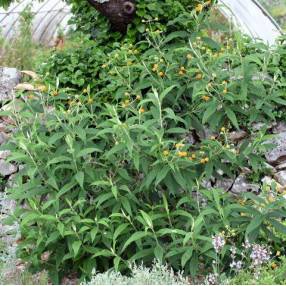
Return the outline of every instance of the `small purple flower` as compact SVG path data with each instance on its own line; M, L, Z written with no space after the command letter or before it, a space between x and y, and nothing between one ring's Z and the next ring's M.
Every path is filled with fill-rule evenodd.
M244 244L243 242L242 245L246 250L251 248L252 245L251 244L248 239L246 239Z
M243 266L242 261L232 261L230 265L230 267L237 271L240 271L242 268L242 264Z
M214 273L207 275L205 280L205 284L208 285L215 285L219 284L218 281L218 275L216 274L212 274Z
M217 254L218 253L221 251L225 244L226 243L224 238L223 236L219 234L220 235L213 236L212 239L212 243L214 248Z
M231 246L230 250L231 252L231 256L232 260L235 260L237 252L237 250L235 246Z
M270 256L271 254L268 249L264 246L259 245L257 244L253 244L252 246L252 250L250 256L250 257L252 260L252 265L255 267L260 266L269 261L270 260Z

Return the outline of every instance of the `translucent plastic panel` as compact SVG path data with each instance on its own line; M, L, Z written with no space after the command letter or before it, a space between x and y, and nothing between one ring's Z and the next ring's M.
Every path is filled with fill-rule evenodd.
M252 0L219 0L220 4L220 9L224 15L242 29L242 31L254 38L258 38L270 44L274 44L277 37L281 35L281 29L277 23L263 7L258 1Z
M40 42L47 45L52 45L57 35L59 29L66 31L67 29L68 21L71 16L70 7L64 1L58 0L48 0L42 1L26 0L22 0L11 5L8 10L0 9L0 24L1 32L4 37L9 39L15 35L18 29L20 17L20 13L29 5L31 5L31 9L34 16L33 23L32 32L33 38L36 42Z

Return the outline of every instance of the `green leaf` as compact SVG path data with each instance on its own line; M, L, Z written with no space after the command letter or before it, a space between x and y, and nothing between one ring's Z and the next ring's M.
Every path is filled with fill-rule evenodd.
M226 108L225 110L228 118L229 118L232 123L236 129L239 129L239 126L236 115L235 114L230 108Z
M86 148L82 150L77 153L76 158L84 157L85 156L89 154L91 154L95 152L102 152L102 151L96 148Z
M215 113L217 109L217 105L216 101L212 101L206 110L203 116L202 123L205 124L211 116Z
M81 171L79 171L75 176L75 178L78 183L83 190L84 177L84 173Z
M145 237L150 236L150 233L148 232L142 231L138 231L131 235L131 236L125 243L123 247L122 252L132 243L140 240Z
M167 165L168 166L164 166L157 174L155 183L156 187L168 174L170 170L169 166Z
M158 244L155 248L154 251L155 258L162 263L163 261L164 250L161 245Z
M171 128L165 131L167 132L164 133L173 134L184 134L186 133L186 129L177 127L175 128Z
M119 269L119 266L121 259L119 256L116 256L113 261L114 265L115 272L116 270L118 273Z
M162 102L166 95L172 91L177 85L173 85L169 87L164 90L160 95L160 101Z
M90 231L91 240L93 243L98 232L98 229L99 228L95 227Z
M60 222L59 222L57 226L57 230L58 228L60 235L61 233L62 238L64 235L64 224Z
M33 222L37 219L38 219L40 215L37 213L29 213L25 215L25 217L24 215L22 220L21 223L23 225L27 225Z
M134 165L137 171L139 171L140 165L140 156L139 152L135 151L134 153L133 151L133 159Z
M58 191L57 198L59 198L66 193L72 189L76 184L76 183L74 180L70 182L63 186L59 192Z
M181 265L183 269L184 268L187 262L192 258L193 250L192 248L188 248L186 252L182 255L181 261Z
M263 222L264 216L261 215L259 216L254 217L250 223L247 227L246 230L246 234L248 234L252 232L261 226L262 222Z
M82 242L80 241L74 241L72 244L72 248L74 252L74 257L76 257L82 244Z
M49 145L53 145L55 143L65 135L65 133L63 132L58 132L60 133L56 133L49 138L48 143Z
M118 195L118 191L117 187L113 185L111 188L112 193L114 196L117 201Z
M125 223L120 225L119 225L114 232L113 237L113 241L116 241L117 239L120 235L129 225L130 224Z
M69 161L73 160L69 157L65 156L58 156L58 157L51 159L53 160L48 161L47 166L49 166L53 164L56 164L62 162Z
M149 215L145 212L141 210L140 211L140 212L144 220L151 229L153 229L153 224L152 220Z
M270 219L270 221L275 229L279 232L284 235L286 234L286 226L282 224L276 220L272 219Z

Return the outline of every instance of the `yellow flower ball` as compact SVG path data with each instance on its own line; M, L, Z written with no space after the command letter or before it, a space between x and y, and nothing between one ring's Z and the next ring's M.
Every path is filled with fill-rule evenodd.
M186 145L182 143L178 143L174 145L176 146L175 147L178 149L182 148Z
M203 96L202 99L207 102L211 99L210 98L209 96Z
M201 75L203 74L199 73L196 75L196 80L201 80L203 76Z
M88 98L88 104L92 104L94 102L93 98Z
M164 150L163 153L164 156L168 156L169 155L169 151L168 150Z
M154 72L156 72L157 71L159 66L157 65L159 64L154 64L152 70Z
M201 13L203 9L203 5L201 4L197 4L197 6L195 8L196 12L200 13L200 11Z
M178 156L181 158L187 157L188 155L188 153L184 151L180 151L179 153L178 151Z

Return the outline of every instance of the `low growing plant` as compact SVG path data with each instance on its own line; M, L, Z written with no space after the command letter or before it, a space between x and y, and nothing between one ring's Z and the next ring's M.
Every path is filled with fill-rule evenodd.
M260 269L260 273L258 277L254 276L252 271L245 269L238 273L235 277L225 280L223 284L232 285L285 285L286 281L286 261L285 257L281 257L278 261L272 261L267 265Z
M101 274L94 272L90 281L84 284L91 285L184 285L189 284L187 280L183 277L181 273L176 273L166 265L163 265L159 262L154 261L150 268L146 267L142 264L139 266L133 265L129 268L131 268L131 275L127 276L122 275L120 272L110 271Z

